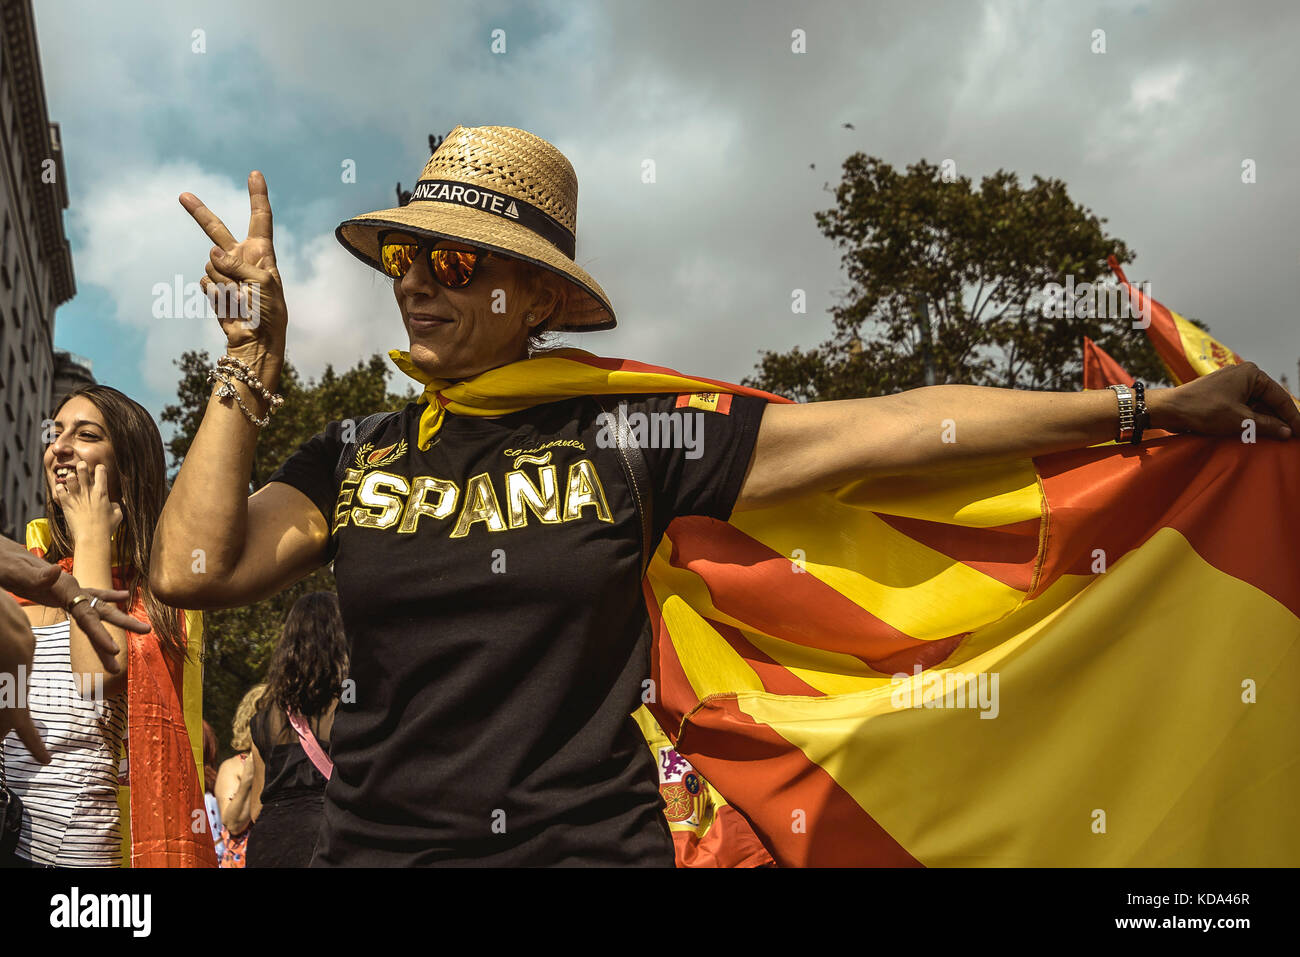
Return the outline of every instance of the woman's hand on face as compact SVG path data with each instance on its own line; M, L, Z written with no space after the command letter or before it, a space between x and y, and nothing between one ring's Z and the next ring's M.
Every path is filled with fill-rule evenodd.
M250 217L246 240L237 241L222 221L192 193L182 193L178 199L215 245L205 269L206 275L200 282L227 338L228 352L251 360L269 355L278 360L282 358L287 324L287 309L274 254L272 213L265 179L259 171L253 171L248 178Z
M122 520L121 507L109 499L106 465L96 464L93 476L84 461L77 461L74 475L69 476L66 484L54 486L55 498L62 510L66 526L74 544L101 539L108 542Z
M1153 391L1147 401L1152 427L1175 432L1193 432L1206 435L1243 435L1248 420L1253 420L1257 436L1284 440L1300 434L1300 411L1286 389L1263 372L1251 361L1224 368L1175 388Z

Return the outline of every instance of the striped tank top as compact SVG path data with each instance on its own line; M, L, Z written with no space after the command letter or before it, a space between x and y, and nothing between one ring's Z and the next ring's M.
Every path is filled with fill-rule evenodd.
M47 765L38 764L13 732L3 742L7 783L24 804L24 815L15 854L34 863L71 867L114 867L120 865L120 817L117 803L118 757L126 727L126 701L124 693L100 702L83 699L77 691L71 671L69 621L32 628L36 640L34 662L26 683L29 713L53 760Z

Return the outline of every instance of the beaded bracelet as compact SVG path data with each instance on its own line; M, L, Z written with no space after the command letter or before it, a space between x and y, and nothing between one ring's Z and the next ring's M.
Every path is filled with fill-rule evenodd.
M268 403L272 412L283 404L283 397L269 392L250 367L241 360L235 357L226 355L219 358L217 363L218 369L223 370L248 385Z
M266 414L260 420L246 405L227 369L219 366L208 373L208 382L221 382L217 387L217 399L234 399L239 405L239 411L243 413L244 417L259 429L263 429L270 424L270 414L285 403L285 399L276 395L263 394L266 399ZM246 381L235 372L234 376L252 388L252 383Z
M1150 421L1145 401L1145 387L1141 380L1135 380L1133 384L1134 395L1134 418L1132 434L1129 440L1131 445L1140 443L1144 428L1149 427Z

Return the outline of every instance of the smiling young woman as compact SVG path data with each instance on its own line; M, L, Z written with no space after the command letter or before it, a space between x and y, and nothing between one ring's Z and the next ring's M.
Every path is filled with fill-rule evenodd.
M76 620L64 608L26 602L24 611L37 638L29 710L35 723L44 729L52 763L43 767L10 739L4 743L9 782L27 809L16 853L16 862L50 866L117 866L122 854L118 785L124 737L136 742L142 773L137 776L136 799L149 808L149 821L140 823L138 838L153 833L152 824L166 819L171 830L159 844L175 843L177 854L133 859L134 863L215 863L214 853L189 837L189 807L203 807L197 769L183 726L184 714L166 715L169 709L181 710L188 631L194 621L156 598L149 585L149 558L154 530L166 493L163 450L157 427L145 409L115 389L100 384L73 392L58 406L52 421L52 438L41 459L46 487L45 518L32 523L28 536L43 559L61 566L86 587L127 590L129 614L152 628L141 635L104 623L109 635L118 645L117 672L110 670ZM164 794L149 785L169 776L172 787Z

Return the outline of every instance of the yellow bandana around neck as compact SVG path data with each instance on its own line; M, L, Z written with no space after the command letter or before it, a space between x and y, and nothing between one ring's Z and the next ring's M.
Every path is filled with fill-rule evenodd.
M430 376L414 364L408 351L393 349L387 353L396 366L425 387L419 401L426 404L420 419L418 445L421 450L427 449L443 424L445 413L487 417L504 415L554 401L586 395L689 392L719 392L756 395L774 401L787 401L766 393L715 380L687 376L675 371L629 360L603 358L578 348L552 350L542 355L491 369L471 378L455 382Z

